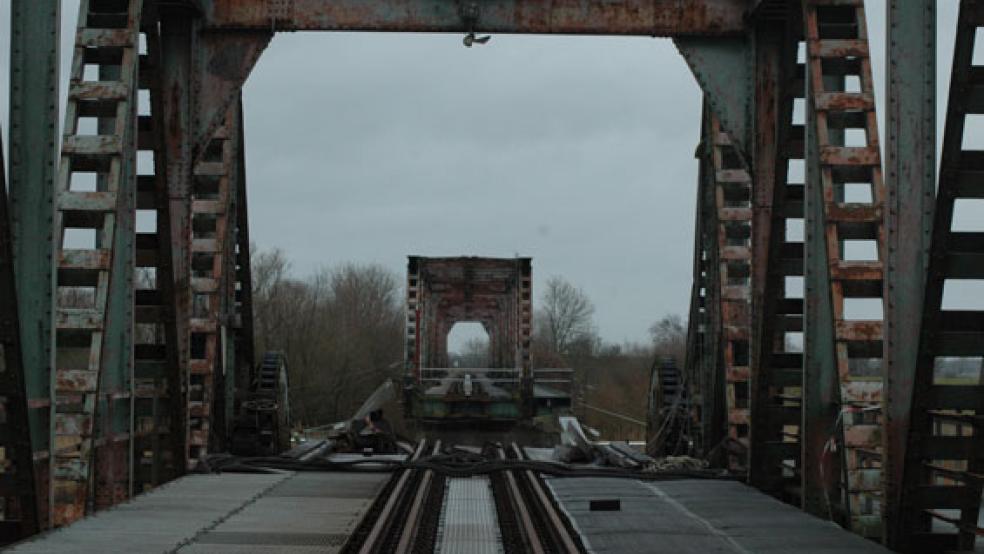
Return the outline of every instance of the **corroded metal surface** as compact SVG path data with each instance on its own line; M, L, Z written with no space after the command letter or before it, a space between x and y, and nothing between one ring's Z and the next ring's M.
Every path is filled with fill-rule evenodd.
M217 422L221 422L222 390L217 384L225 369L222 364L226 358L222 351L228 323L225 313L228 289L227 280L236 278L229 274L232 247L228 226L233 217L232 190L238 141L239 107L227 111L225 122L216 132L194 167L191 195L191 252L190 278L192 294L192 315L189 326L190 338L190 371L187 377L188 388L186 460L189 470L209 451L210 440L224 440L226 429L212 427Z
M239 29L320 30L431 32L467 32L595 34L641 35L646 36L725 35L741 34L745 29L744 17L747 5L744 0L697 0L685 2L674 0L486 0L474 2L455 2L444 0L393 0L388 2L301 0L203 0L205 19L209 27Z
M720 294L720 323L721 327L728 437L735 447L729 450L728 466L735 472L747 472L749 440L750 360L751 321L750 314L751 288L752 190L751 179L740 151L734 145L716 117L712 115L707 118L710 129L706 136L711 143L703 145L710 155L717 222L715 234L717 256L708 260L718 265Z
M807 497L808 507L820 514L838 512L830 485L841 490L845 520L858 533L873 537L881 536L880 506L882 351L882 303L885 250L882 211L885 201L864 6L862 2L807 0L803 5L807 54L807 76L808 134L812 145L807 154L808 175L806 196L812 223L808 225L807 254L811 270L825 265L826 272L816 271L809 281L807 309L806 449L804 456L820 459L815 472L807 471L805 477L825 498ZM834 464L823 462L837 456L843 457L845 479L838 479ZM826 388L830 378L838 384L835 392ZM867 248L873 253L857 254L858 247ZM878 307L853 307L864 301Z
M930 254L915 372L907 397L896 398L897 402L909 401L904 407L896 406L894 412L908 412L909 426L902 420L895 420L889 432L906 438L901 452L896 451L894 478L901 478L888 501L897 509L890 512L890 545L907 552L969 551L984 537L984 526L980 522L984 461L984 317L978 302L965 307L944 304L944 290L964 279L984 280L984 237L981 233L980 214L974 214L973 223L956 215L959 203L984 197L980 176L984 168L982 152L966 139L975 133L972 116L984 115L981 66L975 64L977 45L984 22L984 4L973 0L961 1L955 46ZM947 374L947 365L974 368L956 376Z
M57 296L55 312L55 338L51 364L57 370L53 449L51 524L64 525L83 516L90 505L108 505L129 497L129 390L132 367L132 276L136 169L138 29L143 2L133 0L118 4L85 5L81 9L71 77L59 180L56 190L54 235L56 242ZM97 119L96 131L84 127L88 117ZM99 66L95 74L83 71L87 63ZM91 232L91 240L78 240L79 233ZM108 86L92 86L94 81L109 82ZM90 183L85 182L85 173L95 174ZM103 28L117 29L111 33L102 33Z
M760 489L788 502L799 505L801 458L800 444L803 359L802 352L803 308L802 289L796 285L803 277L803 239L795 234L793 226L803 218L803 184L800 176L790 173L790 163L802 163L804 127L794 119L794 103L805 96L802 64L795 58L803 25L792 12L781 29L763 32L760 67L762 86L757 87L761 109L756 120L760 145L756 177L753 268L753 362L751 425L750 482Z
M510 393L527 402L532 403L532 376L530 362L530 347L532 322L531 262L529 258L431 258L411 256L408 263L406 342L405 359L406 377L409 383L420 386L424 368L448 368L447 336L456 322L473 321L481 323L488 334L491 354L488 368L519 369L518 382L508 388ZM475 398L495 395L490 391L475 391Z

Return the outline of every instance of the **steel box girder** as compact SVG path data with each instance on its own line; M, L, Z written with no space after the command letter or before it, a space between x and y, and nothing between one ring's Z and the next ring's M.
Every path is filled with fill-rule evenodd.
M206 28L283 30L441 32L463 33L471 31L531 34L604 34L658 36L737 35L746 31L744 18L748 4L747 0L578 0L393 0L387 1L349 0L202 0L198 3L203 11Z

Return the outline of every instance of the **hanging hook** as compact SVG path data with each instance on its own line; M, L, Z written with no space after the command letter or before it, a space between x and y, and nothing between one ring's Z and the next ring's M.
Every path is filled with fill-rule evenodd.
M486 44L491 39L491 35L476 36L475 29L479 16L480 12L477 2L468 2L460 4L459 10L462 19L468 32L463 40L464 46L470 48L475 44Z

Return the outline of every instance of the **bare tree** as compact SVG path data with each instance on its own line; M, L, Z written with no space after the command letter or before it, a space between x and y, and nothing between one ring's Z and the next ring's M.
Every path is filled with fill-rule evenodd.
M594 307L587 295L580 289L559 277L554 276L547 281L541 307L536 313L535 332L552 352L563 355L569 355L575 345L583 347L587 343L593 342L594 333L593 322Z
M398 373L402 356L402 292L395 276L380 266L350 264L335 268L325 268L305 280L291 277L290 264L282 251L275 250L254 254L253 276L254 323L258 350L281 350L287 353L290 372L290 393L295 418L306 426L345 419L384 380Z
M679 315L673 314L665 316L652 324L649 329L657 355L664 357L674 357L678 363L682 363L686 351L687 331L687 325Z

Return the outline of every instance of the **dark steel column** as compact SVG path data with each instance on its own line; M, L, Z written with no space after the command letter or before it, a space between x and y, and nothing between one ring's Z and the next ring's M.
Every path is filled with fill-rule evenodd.
M909 426L922 308L935 199L936 165L936 0L889 0L887 32L887 99L885 159L887 248L885 303L886 328L884 350L885 366L884 419L883 512L887 529L892 530L898 523L907 430Z
M51 370L51 360L54 295L54 243L52 232L54 221L54 196L58 139L58 98L60 23L60 0L11 0L10 141L10 198L14 267L17 286L22 349L29 406L32 445L40 459L36 463L42 527L48 524L50 459L49 452L54 419L53 414L54 374Z

